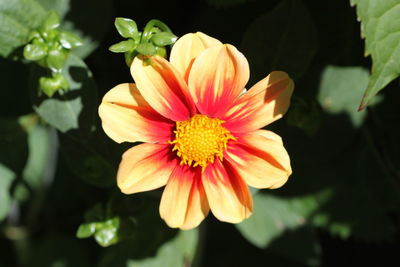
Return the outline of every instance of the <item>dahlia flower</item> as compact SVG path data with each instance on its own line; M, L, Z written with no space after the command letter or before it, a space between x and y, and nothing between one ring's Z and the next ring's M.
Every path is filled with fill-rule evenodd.
M105 95L99 108L99 113L105 133L116 142L144 142L129 149L123 154L117 175L117 183L122 193L131 194L155 189L165 186L162 196L159 211L161 216L170 227L188 229L198 226L211 210L216 218L224 222L237 223L252 215L253 208L252 197L248 187L261 188L278 188L286 182L291 172L290 160L280 137L271 131L260 129L281 117L287 111L294 86L293 82L285 72L274 71L245 92L244 88L249 79L249 65L243 54L230 44L223 44L218 40L199 32L184 35L173 46L169 61L159 56L135 58L130 69L135 83L124 83L113 88Z

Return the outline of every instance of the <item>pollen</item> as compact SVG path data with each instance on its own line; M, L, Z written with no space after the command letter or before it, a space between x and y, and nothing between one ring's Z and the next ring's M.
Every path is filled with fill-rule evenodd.
M201 166L203 172L207 165L214 162L216 158L223 160L223 153L226 148L229 140L236 140L227 129L222 126L223 121L216 118L210 118L204 115L197 114L185 121L176 122L175 139L169 142L174 145L172 151L176 151L177 155L181 158L180 165L184 164L195 167L197 166Z

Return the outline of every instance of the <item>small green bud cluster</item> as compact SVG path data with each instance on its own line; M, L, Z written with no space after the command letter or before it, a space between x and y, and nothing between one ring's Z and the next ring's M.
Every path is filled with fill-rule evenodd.
M176 42L177 38L171 31L167 25L160 21L154 19L149 21L144 28L143 32L139 32L135 21L125 18L116 18L115 23L115 27L121 36L128 39L111 46L109 50L116 53L125 53L125 60L127 65L130 66L134 58L138 55L152 56L155 55L166 57L167 52L165 46L172 45Z
M39 84L40 91L50 97L52 97L54 93L58 91L62 93L70 88L67 81L61 72L62 69L71 49L75 48L82 45L81 39L75 35L69 32L59 30L60 23L60 19L58 15L55 11L50 11L47 17L39 28L31 32L28 41L29 43L24 47L23 54L26 59L32 61L45 68L50 70L52 76L48 77L40 77Z

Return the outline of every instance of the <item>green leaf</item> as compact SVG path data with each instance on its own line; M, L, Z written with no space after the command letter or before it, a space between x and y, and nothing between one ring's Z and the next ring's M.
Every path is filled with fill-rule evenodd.
M58 14L54 11L53 10L49 12L46 18L41 26L43 30L47 31L55 29L59 27L60 23L60 18Z
M140 43L137 47L136 49L138 53L143 54L141 55L151 56L155 54L156 54L157 51L155 46L151 43Z
M170 266L179 267L192 266L192 262L194 258L198 240L198 231L196 228L195 230L185 231L181 231L172 239L159 247L155 256L151 258L147 258L139 260L130 260L126 263L128 267L149 267Z
M87 238L91 236L95 233L96 229L96 223L83 223L85 224L81 224L78 229L76 235L79 238Z
M40 77L48 75L43 69L33 65L31 76L30 88L31 98L34 110L48 123L62 132L71 134L77 138L83 139L87 138L92 129L94 121L97 105L97 94L96 85L90 71L84 62L74 54L70 53L61 73L66 79L69 85L69 91L61 95L55 95L52 99L43 95L39 97L39 90L35 86Z
M139 40L139 35L137 26L135 22L136 21L130 20L132 19L118 17L118 18L115 19L115 26L120 35L125 38L132 38L137 41Z
M9 56L14 49L27 43L31 31L39 26L45 17L47 13L43 7L34 0L14 0L12 1L0 1L0 56L6 57Z
M306 218L317 206L315 198L307 197L290 200L279 198L275 196L266 194L259 193L254 196L254 213L250 218L241 223L236 226L243 236L254 245L260 248L265 248L275 239L281 235L287 230L292 230L301 226L304 225Z
M367 114L365 110L358 112L357 109L359 100L362 96L364 91L368 84L369 76L369 72L361 67L349 67L327 66L322 73L318 98L319 101L324 110L331 114L336 114L345 113L350 117L352 124L356 127L361 126Z
M59 37L59 41L64 48L68 49L72 49L82 45L83 44L81 39L79 37L72 33L63 31L63 32L60 33Z
M130 51L132 51L136 48L136 44L135 43L132 39L127 39L129 40L122 41L113 45L109 47L109 50L115 53L122 53Z
M36 0L37 2L41 4L42 7L46 10L52 10L56 11L58 15L62 18L64 18L64 17L70 9L70 0Z
M45 46L46 45L34 44L29 44L24 47L24 49L23 54L25 58L32 61L36 61L41 59L45 57L47 54L47 50Z
M0 163L0 178L1 176L0 183L0 221L2 221L8 214L11 202L11 198L9 192L12 181L15 179L15 173L4 165Z
M306 71L311 62L317 49L317 38L315 26L305 5L299 0L285 0L279 2L278 6L269 12L255 19L248 29L243 38L241 46L242 50L248 59L251 67L252 81L257 81L263 78L272 71L277 70L287 71L291 77L298 78Z
M358 19L361 21L361 28L362 34L365 39L365 56L371 55L372 59L372 65L371 76L360 105L360 109L365 108L373 97L381 90L393 80L400 76L400 20L398 19L400 12L400 4L398 0L389 0L385 1L375 0L351 0L352 5L356 5Z
M168 32L162 32L152 35L152 36L150 40L152 41L154 45L159 46L165 46L173 44L176 42L177 38L178 37L173 34Z

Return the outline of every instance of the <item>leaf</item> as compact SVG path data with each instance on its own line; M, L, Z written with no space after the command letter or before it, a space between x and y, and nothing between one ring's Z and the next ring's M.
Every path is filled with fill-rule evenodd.
M116 53L122 53L134 50L136 46L134 41L131 39L127 39L129 40L122 41L113 45L109 47L109 50Z
M0 216L0 223L8 214L8 213L11 203L11 198L9 192L12 181L15 179L15 173L11 170L1 163L0 164Z
M257 81L263 78L272 71L279 70L288 72L291 77L298 78L306 71L311 62L317 49L317 41L316 30L313 22L306 7L301 0L285 0L280 2L276 8L256 19L250 26L244 36L241 45L242 50L248 59L252 70L252 80Z
M313 197L308 197L290 200L279 198L275 196L267 194L257 193L254 197L254 213L250 218L239 224L236 227L246 239L259 248L265 248L275 239L281 235L287 230L291 230L302 226L305 222L307 216L317 207L316 201Z
M71 2L70 4L70 0L36 0L37 2L41 4L42 7L46 10L55 10L60 17L62 18L66 15L70 8Z
M365 110L358 112L357 109L359 100L362 96L364 91L367 86L369 78L369 73L361 67L349 67L327 66L322 73L318 98L319 101L324 110L332 114L346 113L350 117L352 124L356 127L360 127L362 124L367 114Z
M59 40L62 46L67 49L72 49L82 45L82 41L79 37L72 33L63 31L63 32L60 33Z
M29 44L25 46L24 49L23 53L25 58L32 61L36 61L41 59L45 57L47 53L45 45L35 44Z
M90 71L84 62L76 56L71 53L70 54L62 70L62 74L67 80L70 87L69 91L62 95L58 94L54 95L52 99L43 95L39 97L39 91L37 87L39 77L46 76L46 74L42 68L34 66L31 73L30 92L34 110L48 123L59 130L64 133L70 133L78 138L86 138L91 131L94 122L97 103L97 92L95 82Z
M46 11L40 4L33 0L15 0L11 1L0 1L0 56L7 57L16 48L26 44L31 31L39 26L46 15Z
M365 39L365 56L371 55L372 59L372 65L371 76L360 105L359 109L365 108L373 97L393 80L400 76L400 22L399 18L400 10L400 2L397 0L388 0L384 1L376 0L351 0L351 4L356 6L357 16L361 23L361 27L362 35Z
M125 38L132 38L136 40L140 39L139 38L138 30L135 21L131 20L132 19L118 17L118 18L115 19L115 26L120 35Z
M53 10L49 12L46 18L43 23L42 22L41 28L46 31L54 29L59 27L60 23L60 18L58 14Z
M168 32L162 32L152 35L152 36L150 40L157 46L165 46L173 44L176 42L177 38L178 37L173 34Z
M127 267L150 267L169 266L180 267L191 266L195 253L197 245L198 237L198 231L196 228L195 230L185 231L180 231L174 238L160 246L155 256L151 258L147 258L139 260L129 260L127 263Z

